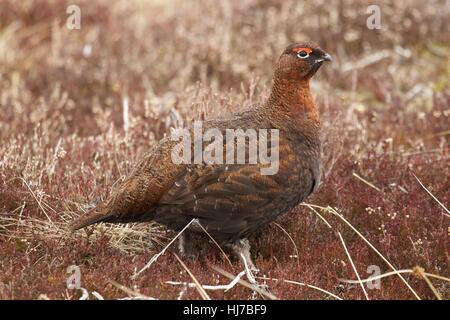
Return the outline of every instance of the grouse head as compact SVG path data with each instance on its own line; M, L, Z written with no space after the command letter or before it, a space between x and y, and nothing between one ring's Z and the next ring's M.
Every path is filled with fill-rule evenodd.
M278 76L286 79L299 80L309 80L318 70L324 61L332 61L331 56L315 44L307 42L305 43L299 43L293 44L287 47L279 58L277 72Z

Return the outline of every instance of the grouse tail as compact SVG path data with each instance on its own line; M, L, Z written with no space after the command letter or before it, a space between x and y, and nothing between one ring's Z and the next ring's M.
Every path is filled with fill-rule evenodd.
M96 223L103 222L107 222L111 217L111 215L109 211L106 206L102 203L85 214L85 215L74 221L69 225L69 228L73 231L75 231Z

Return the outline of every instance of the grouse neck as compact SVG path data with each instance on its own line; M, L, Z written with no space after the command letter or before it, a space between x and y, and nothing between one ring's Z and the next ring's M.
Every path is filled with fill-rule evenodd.
M320 121L319 117L310 88L309 79L292 79L279 77L275 76L272 91L266 104L266 107L277 113L281 112L296 120L303 122L310 122L319 125Z

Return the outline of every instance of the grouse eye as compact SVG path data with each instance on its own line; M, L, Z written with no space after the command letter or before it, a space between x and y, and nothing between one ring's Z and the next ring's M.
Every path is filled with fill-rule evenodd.
M310 56L309 55L306 51L305 51L303 50L297 53L297 55L298 57L304 59Z

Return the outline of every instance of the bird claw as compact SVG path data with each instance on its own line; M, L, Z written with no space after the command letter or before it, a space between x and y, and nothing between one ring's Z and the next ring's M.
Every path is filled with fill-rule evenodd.
M256 280L256 276L255 276L259 271L258 269L254 268L250 268L246 266L246 270L247 278L249 282L252 286L254 290L252 296L252 300L254 300L258 299L258 294L265 293L269 293L269 286L265 283L260 283Z
M199 255L199 254L191 252L180 252L181 257L192 260L198 259Z
M269 291L269 286L267 284L263 283L264 284L260 283L256 282L258 283L252 284L255 289L255 292L263 292L268 293Z

